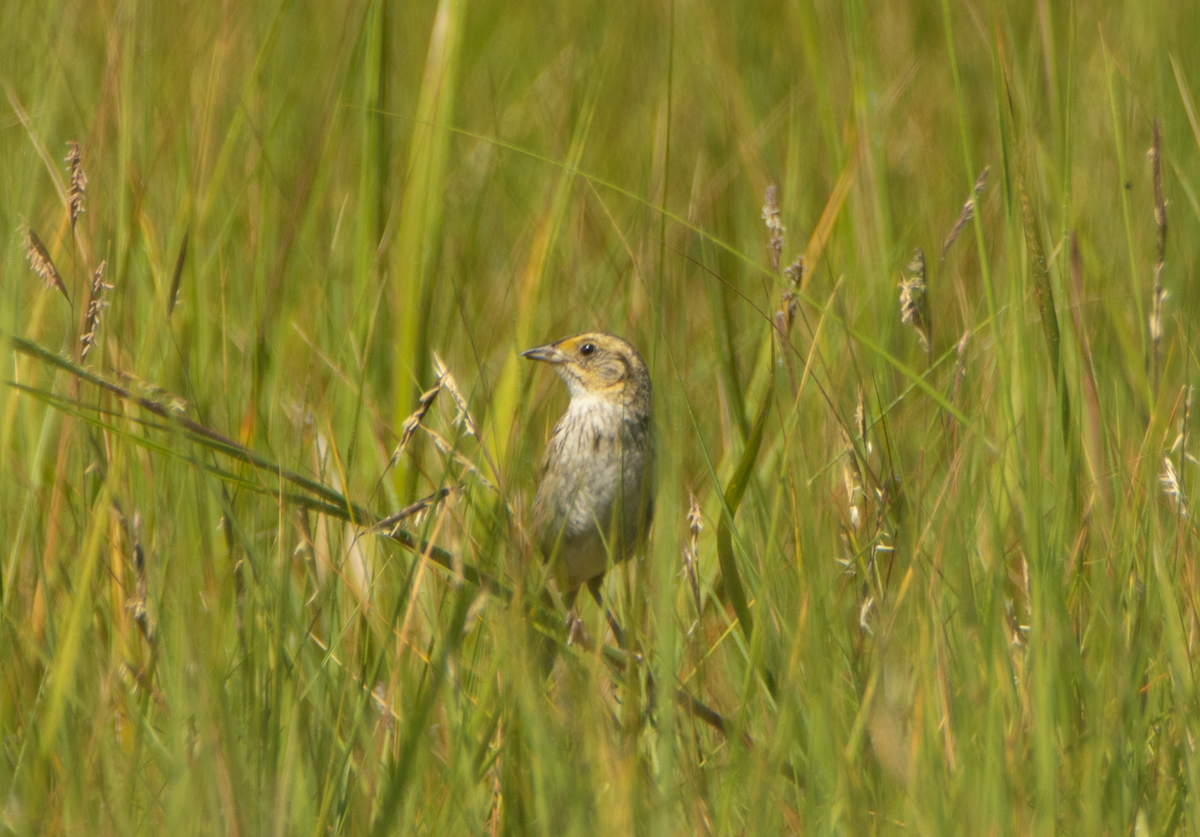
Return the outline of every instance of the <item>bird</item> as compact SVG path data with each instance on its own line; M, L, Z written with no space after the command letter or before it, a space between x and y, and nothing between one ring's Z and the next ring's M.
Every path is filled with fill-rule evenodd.
M532 518L535 540L545 560L551 563L568 611L567 622L572 640L583 633L575 608L576 595L584 583L599 606L604 608L599 589L610 560L614 565L628 560L644 547L654 510L655 456L652 422L652 387L647 365L632 344L614 334L587 331L523 351L522 357L550 364L567 385L571 402L555 426L544 450ZM624 646L622 632L606 608L607 618L619 645Z

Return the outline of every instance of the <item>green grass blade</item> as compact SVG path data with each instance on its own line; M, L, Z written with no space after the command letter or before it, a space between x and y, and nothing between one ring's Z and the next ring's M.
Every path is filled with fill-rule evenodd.
M717 548L723 581L743 633L748 641L752 638L754 623L749 607L733 547L733 520L754 472L754 465L761 447L766 423L772 404L771 391L767 390L764 396L737 467L726 488L717 534Z

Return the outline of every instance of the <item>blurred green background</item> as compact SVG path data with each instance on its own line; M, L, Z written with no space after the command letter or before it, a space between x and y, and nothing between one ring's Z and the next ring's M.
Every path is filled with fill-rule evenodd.
M29 3L0 4L0 325L7 359L0 406L0 830L16 833L529 834L1200 833L1197 542L1189 507L1197 445L1190 428L1196 355L1194 269L1200 237L1199 4L1185 2L655 3ZM591 602L583 616L606 651L569 646L526 531L539 454L567 394L551 373L517 357L527 347L593 328L628 337L652 366L660 465L657 516L646 557L610 574L604 589L639 656L618 653ZM92 352L79 357L91 277L103 259L109 289ZM43 240L71 299L44 286L27 262L27 228ZM71 223L67 142L79 141L88 180L84 213ZM366 524L449 487L391 540ZM773 184L785 233L774 265L763 203ZM920 334L901 319L901 280L915 293ZM429 388L439 389L410 439L401 430ZM783 270L804 255L801 282Z

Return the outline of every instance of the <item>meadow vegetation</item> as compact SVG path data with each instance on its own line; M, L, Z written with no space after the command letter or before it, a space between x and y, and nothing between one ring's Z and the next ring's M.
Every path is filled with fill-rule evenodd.
M0 5L0 346L0 832L22 834L1200 834L1200 585L1195 517L1196 264L1200 241L1200 5L1193 2L769 2L523 3L477 0L159 4L14 0ZM581 609L594 645L567 644L561 601L528 533L538 456L567 398L560 381L518 351L582 330L615 331L638 346L652 370L659 462L656 518L645 557L609 573L603 590L630 642L620 650L591 601Z

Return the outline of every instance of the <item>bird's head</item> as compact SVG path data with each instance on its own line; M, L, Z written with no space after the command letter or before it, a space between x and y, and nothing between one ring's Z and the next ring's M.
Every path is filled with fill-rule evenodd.
M624 405L627 409L648 416L650 404L650 380L647 368L640 354L630 343L615 335L599 332L589 332L572 336L522 352L522 356L551 364L567 385L572 399L579 397L593 397Z

